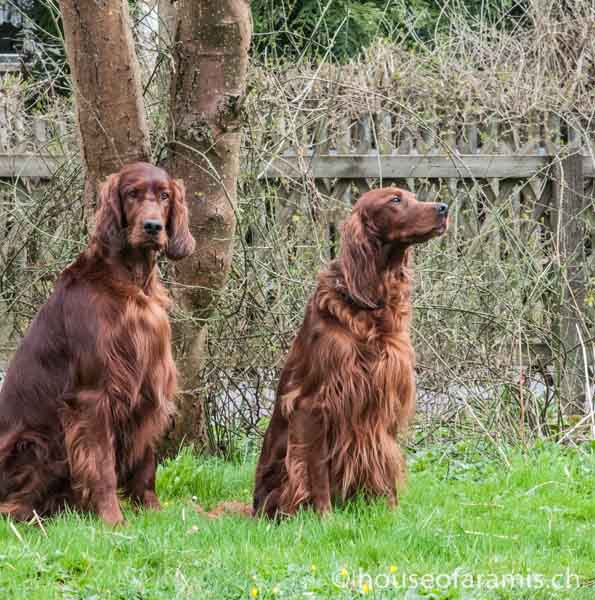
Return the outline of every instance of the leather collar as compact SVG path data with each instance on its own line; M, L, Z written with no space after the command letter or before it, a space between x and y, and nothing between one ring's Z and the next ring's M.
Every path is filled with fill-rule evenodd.
M356 307L361 310L369 311L373 311L385 308L387 304L383 301L380 301L376 306L372 307L365 305L360 302L355 298L343 287L342 287L337 280L335 288L338 294L342 296L346 303Z

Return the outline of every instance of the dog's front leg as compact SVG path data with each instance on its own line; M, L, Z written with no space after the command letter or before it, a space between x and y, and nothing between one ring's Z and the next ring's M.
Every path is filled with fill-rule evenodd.
M319 514L323 515L329 512L331 508L331 496L330 485L328 432L323 417L322 411L318 410L310 411L306 418L307 444L309 448L308 457L308 468L312 491L312 501L315 509Z
M124 488L125 492L137 506L155 510L160 510L161 506L155 490L156 461L154 449L150 446L147 446L143 455L133 469L128 482Z
M288 491L284 494L288 501L287 512L292 513L297 509L298 505L307 502L311 502L318 513L325 514L331 509L329 462L327 432L322 412L318 409L298 409L290 416L290 429L287 459L288 483Z
M109 397L102 391L83 390L68 399L63 417L65 443L74 494L77 502L81 508L94 511L102 520L111 525L121 524L124 520L117 496L117 479L115 459L115 449Z

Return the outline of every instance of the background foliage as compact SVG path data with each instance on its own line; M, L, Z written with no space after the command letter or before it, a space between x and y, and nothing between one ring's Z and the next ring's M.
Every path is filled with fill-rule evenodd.
M320 220L327 212L348 213L349 203L338 204L331 193L307 177L274 184L258 178L263 165L281 154L287 146L308 147L319 124L327 122L330 136L359 136L357 120L384 110L392 115L395 141L409 128L433 139L451 131L462 140L471 118L493 125L522 148L532 135L528 123L538 114L568 119L587 141L593 139L593 82L595 10L588 1L526 3L450 2L441 14L436 4L423 0L416 3L398 3L366 2L349 12L345 1L281 3L253 1L257 33L245 117L236 248L231 277L209 326L209 355L203 375L212 449L225 454L244 453L257 444L269 412L278 371L303 314L304 305L315 284L315 273L335 254L337 241L324 232ZM429 443L438 436L460 437L480 433L496 448L507 441L527 442L538 436L560 436L563 424L547 365L535 365L522 389L513 354L521 344L534 341L557 350L552 326L565 271L540 246L525 245L518 233L525 226L540 226L526 210L515 213L513 192L500 207L493 206L485 180L452 187L446 181L413 181L423 199L436 194L453 205L468 199L468 218L474 233L461 235L461 228L417 251L414 338L419 357L420 407L413 443ZM39 185L27 179L2 183L6 241L0 247L0 314L11 327L13 345L52 289L54 278L86 244L86 232L82 230L80 196L82 174L59 33L50 2L46 7L45 34L39 29L39 58L23 76L5 79L5 94L35 99L28 106L46 115L52 134L42 151L65 155L64 165L49 184ZM167 150L167 47L158 39L142 39L136 18L139 51L143 56L146 107L150 118L155 160L163 159ZM589 188L582 217L591 227L584 251L593 265L594 202ZM490 211L496 215L501 239L496 252L479 230ZM595 282L591 277L584 319L592 332ZM343 37L335 20L348 16L359 34ZM385 36L397 32L390 43L376 35L380 28ZM485 126L480 141L487 146L491 141ZM528 187L528 181L518 181L514 193ZM167 265L162 266L166 282L172 278ZM178 311L173 319L188 318ZM585 375L593 380L592 365Z
M369 0L365 1L343 0L257 0L252 3L255 27L255 47L260 55L292 60L345 59L354 56L372 44L382 39L393 41L405 38L410 46L422 48L433 41L436 33L446 34L452 21L460 19L476 24L499 23L503 26L510 26L512 21L523 14L523 3L512 0L457 0L447 3L430 0Z

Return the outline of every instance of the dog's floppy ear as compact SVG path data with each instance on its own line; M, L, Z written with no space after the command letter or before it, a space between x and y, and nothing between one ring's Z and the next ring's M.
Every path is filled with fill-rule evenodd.
M188 210L185 197L185 187L182 180L171 180L173 194L167 226L168 242L165 253L168 258L172 260L179 260L193 253L195 248L195 240L189 230Z
M101 186L99 194L99 206L96 214L95 239L99 241L102 245L115 250L120 249L124 243L125 239L123 234L123 230L126 225L123 221L123 214L119 192L120 174L111 174Z
M381 276L379 272L380 248L380 242L366 229L359 212L354 212L348 220L344 223L342 232L341 262L348 293L355 302L365 308L374 309L379 308L382 303L380 299Z

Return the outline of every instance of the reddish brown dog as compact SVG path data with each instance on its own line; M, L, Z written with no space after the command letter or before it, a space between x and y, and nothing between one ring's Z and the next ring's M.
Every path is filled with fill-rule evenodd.
M405 431L415 406L414 355L409 332L411 309L408 261L411 246L443 233L447 226L448 205L440 203L419 203L413 194L396 188L385 188L366 193L358 201L343 228L341 254L319 275L317 288L307 307L304 322L294 342L281 375L274 410L257 468L253 505L253 513L273 516L293 513L301 506L312 506L320 513L328 512L334 499L343 500L360 491L368 495L386 497L392 506L396 505L398 484L404 477L406 466L396 438Z
M8 370L0 395L0 512L20 520L53 513L68 505L97 513L106 522L113 524L123 522L117 494L118 487L140 506L160 508L155 491L155 445L168 423L176 384L176 373L171 353L167 293L157 278L156 259L161 250L174 261L193 253L195 242L189 231L183 184L170 178L166 172L143 162L125 166L119 173L110 176L102 189L95 233L88 248L61 275L52 294L31 325Z

